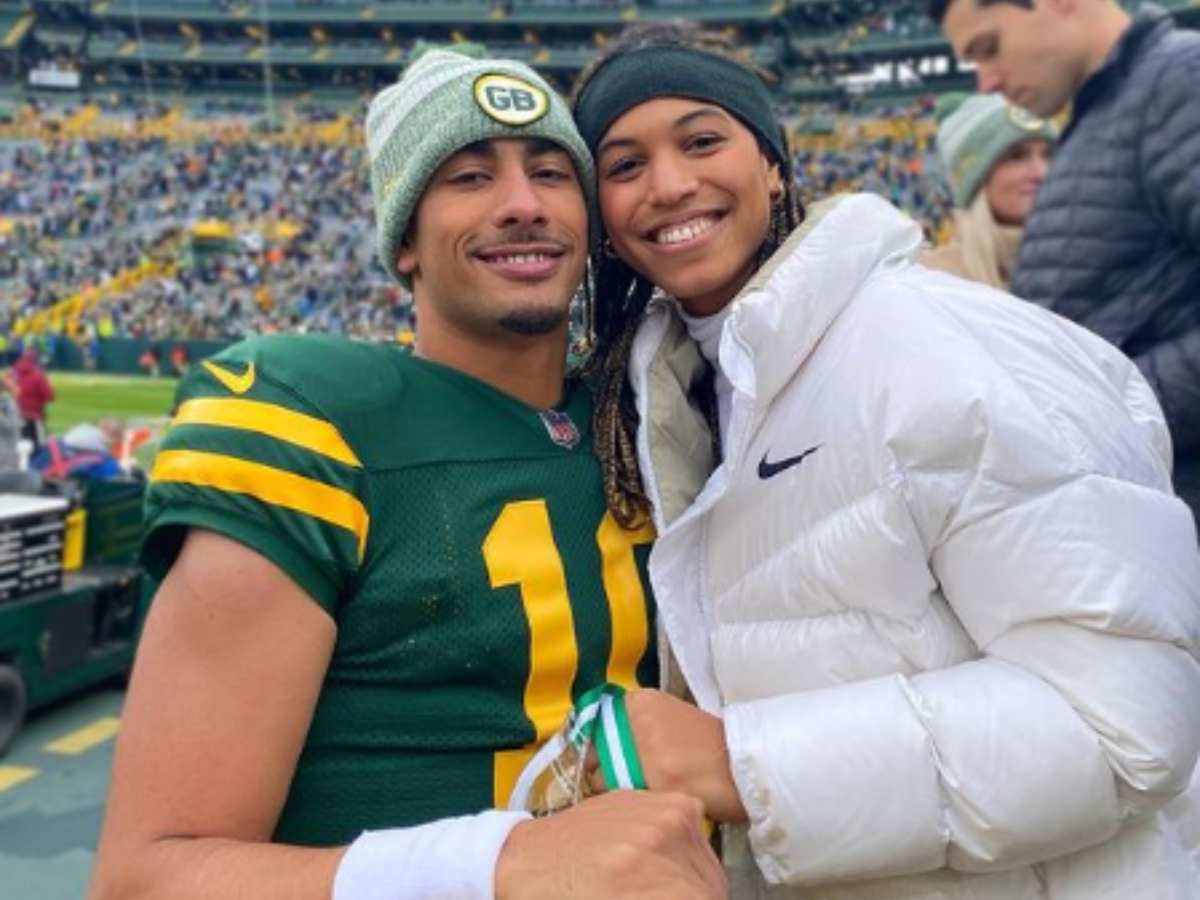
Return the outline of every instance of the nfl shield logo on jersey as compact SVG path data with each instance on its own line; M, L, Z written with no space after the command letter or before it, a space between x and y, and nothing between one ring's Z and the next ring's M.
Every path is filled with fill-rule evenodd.
M566 413L555 410L548 410L538 413L550 437L556 444L569 450L573 449L580 443L580 433L571 419Z

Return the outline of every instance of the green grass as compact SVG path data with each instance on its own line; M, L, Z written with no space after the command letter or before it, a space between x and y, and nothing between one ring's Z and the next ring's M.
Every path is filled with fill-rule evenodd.
M106 416L114 416L124 419L137 418L166 417L169 413L177 379L105 375L93 373L52 373L50 377L57 398L48 408L48 428L51 433L60 433L81 422L94 422Z

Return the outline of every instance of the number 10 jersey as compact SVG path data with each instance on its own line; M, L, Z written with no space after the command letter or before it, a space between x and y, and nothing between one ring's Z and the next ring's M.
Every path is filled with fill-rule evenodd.
M581 383L568 383L558 408L541 412L461 372L412 357L395 347L313 336L280 336L247 341L192 369L178 389L176 414L150 477L143 559L154 575L166 572L189 526L212 530L245 544L277 564L337 621L334 654L275 836L281 842L312 845L346 843L365 829L404 826L503 805L526 759L562 724L575 697L607 679L630 687L657 684L652 605L645 568L652 532L622 530L604 509L599 466L590 446L591 395Z

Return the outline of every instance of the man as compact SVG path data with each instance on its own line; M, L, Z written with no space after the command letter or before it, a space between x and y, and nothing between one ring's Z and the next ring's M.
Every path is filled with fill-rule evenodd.
M1200 98L1200 35L1176 30L1166 12L1148 5L1133 19L1114 0L932 0L931 13L940 21L958 56L977 65L980 90L999 92L1037 116L1054 116L1073 101L1072 114L1025 232L1012 285L1013 292L1098 332L1133 358L1157 392L1174 440L1176 489L1196 513L1200 508Z
M561 100L527 66L431 49L371 104L366 127L383 267L413 291L422 322L415 354L323 336L255 338L195 367L180 386L178 411L150 478L144 558L153 571L166 573L145 629L123 719L92 896L336 898L342 900L429 898L716 897L725 889L719 865L703 838L699 803L683 796L624 792L605 804L590 801L551 820L500 811L522 766L563 721L574 698L601 681L643 685L657 677L642 570L651 533L622 531L606 513L588 431L591 399L583 385L563 380L569 300L580 281L588 248L592 164Z

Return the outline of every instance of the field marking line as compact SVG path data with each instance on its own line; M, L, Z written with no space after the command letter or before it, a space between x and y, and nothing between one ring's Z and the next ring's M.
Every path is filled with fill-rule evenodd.
M40 774L39 769L7 765L0 765L0 794Z
M79 755L95 746L113 738L119 730L119 720L114 717L104 717L89 725L68 734L44 746L44 750L53 753L67 755Z

